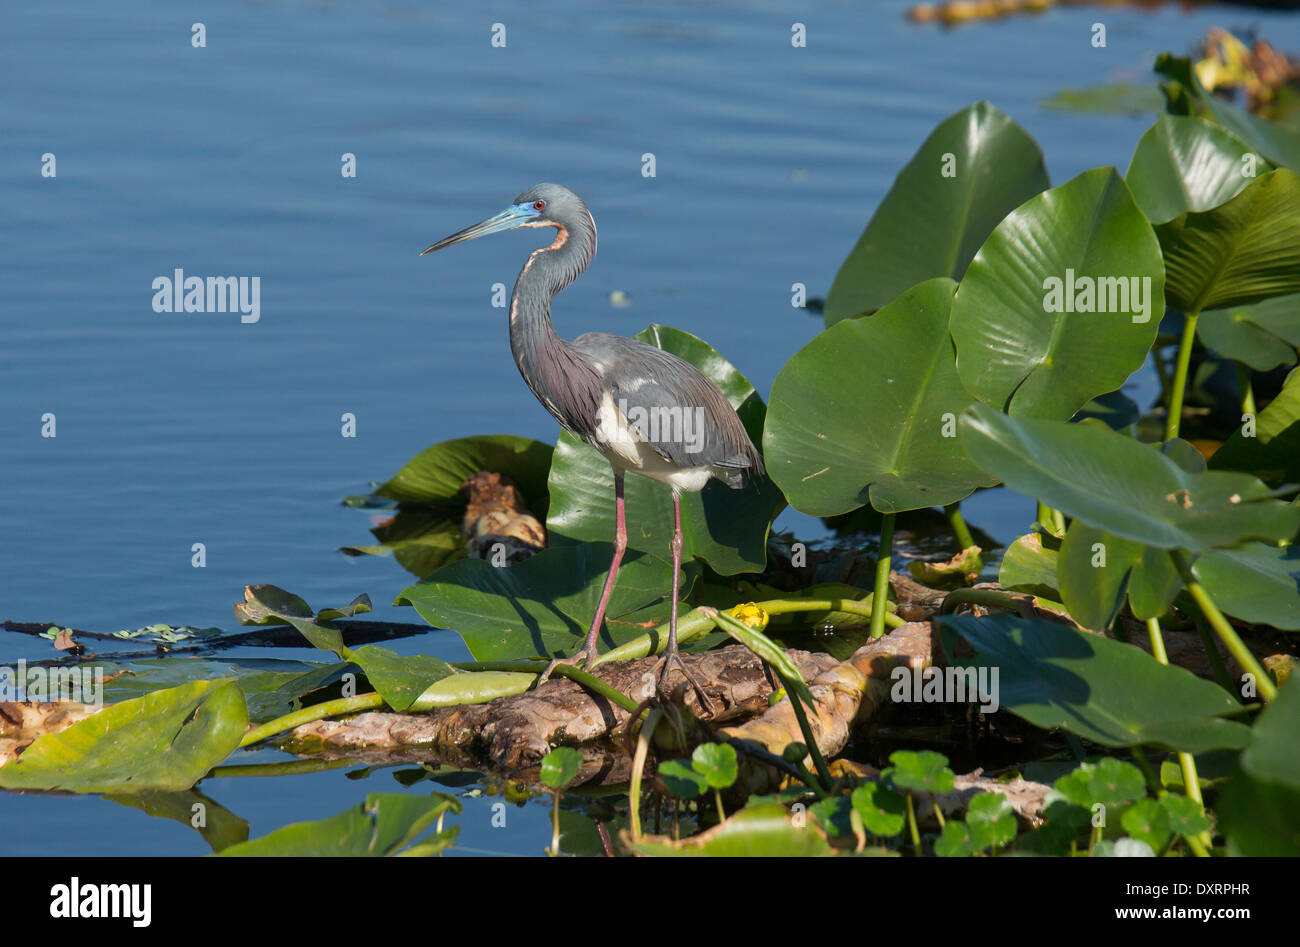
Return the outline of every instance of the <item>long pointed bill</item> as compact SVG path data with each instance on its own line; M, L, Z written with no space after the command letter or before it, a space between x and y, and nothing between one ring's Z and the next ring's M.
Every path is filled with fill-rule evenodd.
M420 255L428 254L456 244L483 236L517 228L538 214L529 204L512 206L500 213L444 238L423 250Z

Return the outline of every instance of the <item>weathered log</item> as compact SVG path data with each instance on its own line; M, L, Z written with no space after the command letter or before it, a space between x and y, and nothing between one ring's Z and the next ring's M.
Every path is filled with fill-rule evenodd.
M535 764L554 744L583 745L620 735L627 722L628 712L567 679L554 678L534 690L484 704L463 706L417 715L370 712L346 720L313 722L294 729L291 741L303 748L314 746L334 748L418 745L447 750L457 750L503 771L518 771ZM699 654L685 654L683 658L716 707L713 723L739 722L763 711L773 690L772 681L759 657L738 644ZM592 674L637 701L652 697L657 683L651 672L658 660L652 657L628 662L597 665ZM814 679L839 664L831 655L792 650L790 655L806 679ZM697 695L689 687L679 693L692 713L702 714Z

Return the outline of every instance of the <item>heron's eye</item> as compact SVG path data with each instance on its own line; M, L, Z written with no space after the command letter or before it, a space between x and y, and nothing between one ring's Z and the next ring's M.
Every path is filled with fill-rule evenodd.
M546 200L537 200L532 205L535 210L539 211L543 210L546 206Z

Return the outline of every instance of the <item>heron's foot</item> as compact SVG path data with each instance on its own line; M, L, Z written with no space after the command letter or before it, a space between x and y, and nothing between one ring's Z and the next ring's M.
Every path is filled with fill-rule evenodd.
M556 658L551 661L539 677L537 681L537 686L544 684L550 677L556 668L561 665L573 667L583 666L589 669L597 657L597 649L593 647L581 651L569 658Z
M671 692L668 683L669 676L674 667L678 670L695 691L699 699L700 704L708 716L712 717L716 711L715 706L701 685L692 673L686 667L677 650L673 648L664 654L651 672L658 675L658 690L661 696L668 696Z

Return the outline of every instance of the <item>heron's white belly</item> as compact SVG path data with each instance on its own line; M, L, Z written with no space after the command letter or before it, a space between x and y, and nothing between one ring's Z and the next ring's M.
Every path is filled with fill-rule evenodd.
M595 446L607 457L616 469L635 473L685 492L697 492L702 490L713 473L712 466L680 467L667 460L656 451L653 446L641 439L637 431L615 406L611 394L606 392L598 412L598 422Z

